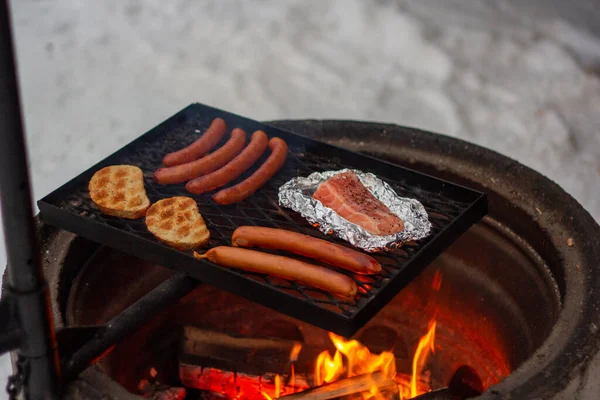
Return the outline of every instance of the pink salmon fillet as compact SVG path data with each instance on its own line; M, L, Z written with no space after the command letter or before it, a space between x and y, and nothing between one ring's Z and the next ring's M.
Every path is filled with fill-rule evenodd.
M349 222L359 225L368 232L380 236L391 235L404 230L404 224L402 220L390 211L388 207L375 197L360 181L352 171L348 171L336 175L321 183L312 197L319 201L325 206L332 209Z

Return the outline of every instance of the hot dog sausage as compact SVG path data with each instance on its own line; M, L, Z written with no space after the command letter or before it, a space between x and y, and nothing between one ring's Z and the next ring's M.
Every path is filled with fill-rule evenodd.
M286 230L252 226L241 226L236 229L232 236L232 246L249 247L258 247L286 251L322 261L360 274L372 274L380 272L382 268L379 262L372 257L368 255L343 246L310 236Z
M331 270L286 257L250 250L225 246L220 246L211 249L202 255L194 253L195 258L206 259L221 266L270 275L297 282L313 287L319 288L346 298L353 298L357 292L357 284L349 277Z
M225 121L220 118L215 118L202 136L190 145L178 151L166 155L163 159L163 164L165 167L169 167L186 163L193 161L205 155L213 148L214 148L221 139L225 133L227 128Z
M160 184L172 184L181 183L216 170L226 164L241 152L246 142L246 134L242 129L236 128L231 132L231 137L222 147L210 154L198 160L168 168L160 168L154 172L154 179Z
M192 180L186 184L187 191L191 193L198 194L212 190L222 186L236 179L258 160L262 156L268 145L268 136L262 131L257 131L252 134L251 140L247 147L237 156L230 162L223 167L211 173Z
M218 192L213 196L213 200L219 204L231 204L239 202L249 197L265 184L272 178L283 165L287 157L288 149L286 142L279 138L275 137L269 141L269 147L272 152L266 161L248 178L236 185Z

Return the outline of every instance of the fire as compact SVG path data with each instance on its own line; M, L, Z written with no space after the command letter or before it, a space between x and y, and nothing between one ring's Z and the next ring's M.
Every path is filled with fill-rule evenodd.
M294 393L296 385L295 376L295 368L293 363L291 366L291 377L290 381L292 389L292 393Z
M290 361L294 362L298 360L298 356L302 348L302 346L300 343L296 342L293 346L290 352L290 358L289 356Z
M264 391L261 391L262 397L263 395L266 400L273 400L273 399L269 394Z
M380 371L389 379L393 379L396 374L395 358L393 353L385 351L380 354L372 354L367 347L356 340L346 340L342 337L329 332L329 337L336 348L336 352L332 358L329 351L324 351L318 356L315 367L315 384L320 385L344 378L350 378L359 375L369 374L373 372ZM376 385L372 384L368 392L363 395L364 398L379 398L379 392Z
M351 377L377 371L381 371L389 378L393 378L396 374L394 354L390 352L384 352L378 355L372 354L367 347L356 340L347 341L342 337L329 332L329 336L336 348L336 352L332 359L329 352L325 351L319 355L315 369L315 376L323 379L319 384L330 382L340 377L346 373L345 377ZM346 360L346 366L342 361L342 354Z
M387 378L394 381L391 386L397 385L399 400L410 399L428 392L430 388L420 379L430 354L435 352L434 342L436 327L436 317L434 316L429 323L427 333L419 339L413 358L411 374L403 374L397 373L395 355L390 351L385 351L379 354L373 354L367 347L356 340L347 340L333 333L329 333L329 337L336 349L333 357L329 351L324 351L320 353L315 362L314 379L314 385L319 386L339 380L361 375L367 375L379 371ZM292 394L295 390L295 375L293 362L297 360L302 347L297 343L290 352ZM383 397L374 381L370 381L370 387L362 396L364 400L377 400L385 398ZM442 283L442 275L440 271L435 272L431 288L435 291L440 291ZM275 375L275 399L283 393L281 385L281 376ZM268 400L272 400L271 396L263 391L263 396Z
M436 321L434 317L430 322L427 334L421 338L417 346L413 360L412 365L411 388L411 398L420 394L417 387L417 378L420 374L426 362L429 355L429 349L433 354L434 350L434 341L436 325Z
M293 346L290 352L290 356L289 358L292 363L291 368L291 378L290 380L292 391L293 394L296 386L294 361L295 363L298 359L298 356L302 348L302 346L300 343L296 342Z
M345 371L340 351L336 351L333 359L328 351L323 351L318 357L316 361L315 372L315 383L317 386L337 380Z
M434 342L436 323L435 318L430 321L427 333L419 340L413 360L412 376L397 376L394 353L386 350L380 354L372 354L368 348L356 340L348 340L329 332L329 336L336 349L333 358L329 351L324 351L318 356L315 366L315 385L319 385L350 377L381 371L385 377L393 379L397 382L401 399L408 399L427 392L418 380L426 363L430 351L434 352ZM363 398L380 398L378 389L376 385L372 385L368 393L364 394Z
M398 386L400 399L409 399L425 393L428 389L424 389L423 385L419 384L419 379L427 361L430 352L434 353L434 342L436 326L436 319L434 315L429 324L427 333L419 341L412 362L412 374L404 376L396 373L395 355L389 351L385 351L380 354L372 354L367 347L356 340L348 340L329 332L329 336L336 349L334 357L327 351L322 352L317 358L315 368L315 384L320 385L340 379L381 371L385 377L396 380ZM442 283L442 275L439 270L434 273L432 288L436 291L440 291ZM364 398L380 398L377 386L373 384Z

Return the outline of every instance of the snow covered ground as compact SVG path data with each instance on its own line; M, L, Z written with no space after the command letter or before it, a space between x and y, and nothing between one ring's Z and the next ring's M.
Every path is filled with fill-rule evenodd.
M584 0L575 5L553 0L522 2L515 0L482 1L478 0L382 0L378 1L340 0L169 1L149 0L143 1L24 0L12 2L35 199L40 197L193 101L199 101L258 119L309 118L341 118L392 122L453 135L499 151L547 175L575 197L600 221L600 80L596 73L600 70L600 7ZM8 363L7 358L0 360L0 382L4 382ZM2 266L6 256L0 252Z

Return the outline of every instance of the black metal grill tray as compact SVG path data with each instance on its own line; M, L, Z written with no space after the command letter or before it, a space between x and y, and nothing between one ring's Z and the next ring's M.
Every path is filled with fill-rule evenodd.
M42 219L51 224L94 241L163 266L184 272L200 281L216 286L322 328L349 337L372 317L458 237L487 213L487 199L485 194L367 156L336 147L201 104L192 104L156 127L65 184L38 202ZM425 206L433 226L431 235L425 239L409 243L390 253L375 254L384 267L381 274L370 276L358 276L340 269L339 272L351 276L358 284L359 292L354 301L344 301L325 292L264 275L228 269L194 258L191 252L181 251L162 245L146 228L144 219L128 220L102 214L90 199L87 186L93 174L103 167L118 164L138 165L144 172L145 187L151 202L177 195L194 197L211 233L210 247L231 244L231 235L238 226L253 225L287 229L346 244L335 238L323 235L293 211L279 207L277 200L278 188L293 177L306 176L313 172L351 168L373 173L390 184L399 195L417 199ZM194 142L216 116L223 118L230 129L240 126L249 134L261 128L270 137L279 136L289 144L290 152L286 164L268 184L247 200L231 206L216 205L211 198L212 194L192 195L187 192L184 184L163 186L154 182L151 175L161 164L163 156ZM232 185L242 180L252 173L268 155L268 150L264 157Z

